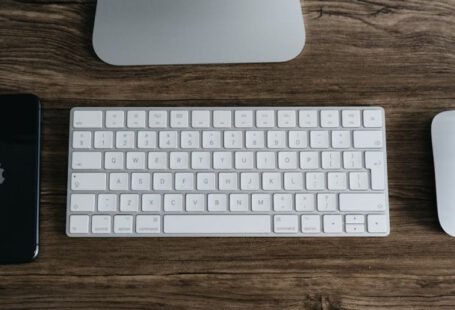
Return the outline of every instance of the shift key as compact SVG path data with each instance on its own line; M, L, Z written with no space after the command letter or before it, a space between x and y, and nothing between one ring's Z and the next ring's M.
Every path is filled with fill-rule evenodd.
M382 212L386 211L386 200L384 194L340 194L340 211L344 211L363 212L361 211L370 212Z
M106 190L107 184L106 177L106 173L73 173L71 177L71 186L72 190L77 191L102 191Z

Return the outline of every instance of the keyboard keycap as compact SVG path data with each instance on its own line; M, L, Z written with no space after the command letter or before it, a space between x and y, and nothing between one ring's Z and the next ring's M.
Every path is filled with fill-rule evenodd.
M354 146L355 148L372 149L382 148L383 146L383 133L380 131L355 131L354 134Z
M262 215L166 215L164 218L164 232L170 234L249 234L266 234L271 232L271 221L270 216Z
M107 184L106 177L106 173L73 173L71 179L71 189L75 191L102 191L106 190Z
M73 115L73 124L74 128L102 128L103 124L103 112L101 111L75 111Z
M340 211L345 212L383 212L386 210L385 195L383 194L340 194Z
M299 230L299 225L298 216L296 215L278 215L274 216L274 232L280 234L294 234L298 232Z
M92 170L101 169L102 165L101 163L102 157L102 153L98 152L75 152L73 153L72 164L72 168L75 170Z
M90 217L85 215L71 215L69 221L69 230L71 234L88 234L89 232L89 227Z

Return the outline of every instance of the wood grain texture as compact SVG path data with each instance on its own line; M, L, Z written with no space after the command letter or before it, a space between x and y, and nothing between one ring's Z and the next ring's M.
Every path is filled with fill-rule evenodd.
M118 68L101 63L91 45L95 0L0 0L0 93L32 92L42 97L44 108L44 145L42 191L41 256L34 264L0 267L0 309L398 309L455 309L455 242L443 233L437 220L430 136L431 119L440 111L455 108L455 0L374 0L302 1L308 36L307 47L301 56L289 63L260 65L178 66ZM74 106L97 106L210 105L230 105L300 104L321 106L336 105L377 105L386 108L387 118L392 235L385 239L180 239L70 239L64 235L68 126L69 109Z

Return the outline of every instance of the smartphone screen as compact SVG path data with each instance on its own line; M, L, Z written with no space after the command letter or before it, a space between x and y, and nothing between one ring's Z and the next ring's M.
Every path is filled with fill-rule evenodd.
M39 246L39 209L40 133L41 114L39 98L32 95L6 95L0 97L0 263L25 263L37 258Z

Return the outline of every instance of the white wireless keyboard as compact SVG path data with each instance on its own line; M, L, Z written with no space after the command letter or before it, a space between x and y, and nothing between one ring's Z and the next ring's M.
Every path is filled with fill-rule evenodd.
M67 214L67 235L74 237L162 237L185 236L335 237L346 236L386 236L390 232L386 156L384 109L367 107L337 108L278 107L232 108L168 108L76 108L71 111Z

